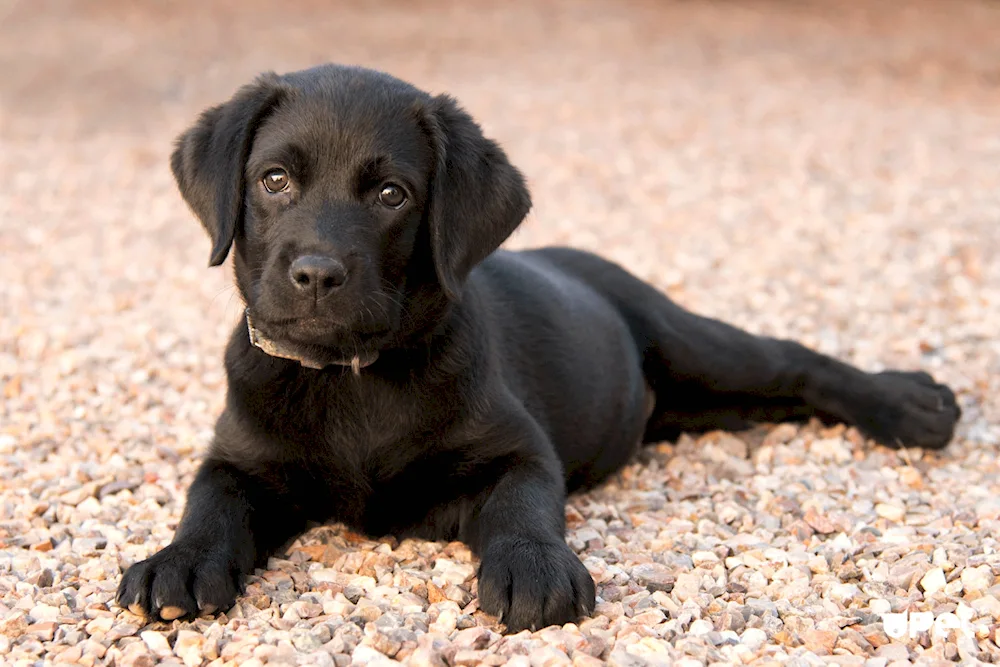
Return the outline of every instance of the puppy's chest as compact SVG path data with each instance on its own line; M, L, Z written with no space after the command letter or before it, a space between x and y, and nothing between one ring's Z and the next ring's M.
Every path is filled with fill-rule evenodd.
M342 486L346 482L357 488L357 493L377 485L377 481L393 477L415 460L440 446L441 431L434 412L419 393L391 386L363 386L331 391L320 410L315 411L302 431L310 435L312 442L304 443L311 468L336 486Z
M313 473L312 479L322 491L313 497L323 497L321 521L341 521L355 529L371 535L391 534L416 536L431 539L453 539L463 507L468 504L461 499L471 499L488 487L499 473L487 474L485 468L467 448L455 443L448 444L433 435L410 431L384 447L334 456L320 479ZM428 532L420 527L432 526L435 530Z
M450 410L434 402L428 403L425 395L400 395L394 392L370 391L331 402L323 421L323 436L311 453L306 471L308 488L325 500L325 519L340 520L366 532L397 531L421 523L432 507L453 496L456 485L461 486L457 472L468 468L472 452L448 436L454 423ZM462 489L467 493L476 493L478 484L475 489Z
M372 389L351 391L331 396L323 416L320 432L325 446L331 455L343 454L356 462L371 460L376 462L385 456L386 452L416 432L422 430L432 418L419 396L392 387L379 387Z

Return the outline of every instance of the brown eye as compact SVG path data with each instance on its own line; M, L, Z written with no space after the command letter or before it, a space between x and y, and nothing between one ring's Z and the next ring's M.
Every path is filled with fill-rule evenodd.
M391 183L385 185L379 193L379 199L380 203L387 207L394 209L399 209L406 203L407 199L405 191L399 186Z
M272 169L266 173L262 179L262 182L266 190L270 193L278 193L287 189L289 184L289 178L287 172L282 169Z

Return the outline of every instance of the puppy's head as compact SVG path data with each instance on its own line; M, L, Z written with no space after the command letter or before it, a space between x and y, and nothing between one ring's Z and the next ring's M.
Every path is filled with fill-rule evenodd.
M330 65L282 76L267 74L239 90L229 102L205 111L195 125L180 136L170 162L181 193L212 238L211 266L222 264L233 245L237 285L259 334L290 357L309 360L312 364L371 362L382 348L398 343L411 329L428 325L419 319L460 298L468 273L515 230L531 206L523 179L497 144L485 138L477 124L447 96L432 97L399 80L371 70Z

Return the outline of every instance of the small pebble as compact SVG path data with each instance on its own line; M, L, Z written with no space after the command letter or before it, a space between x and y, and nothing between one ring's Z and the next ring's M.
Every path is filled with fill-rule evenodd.
M740 638L741 643L754 651L760 648L767 640L767 635L763 630L756 628L749 628L743 632Z
M947 583L944 572L941 568L933 568L926 573L920 580L920 585L922 589L926 594L931 595L945 588Z
M875 506L876 513L881 517L893 522L901 522L905 517L905 511L903 508L893 504L880 503Z

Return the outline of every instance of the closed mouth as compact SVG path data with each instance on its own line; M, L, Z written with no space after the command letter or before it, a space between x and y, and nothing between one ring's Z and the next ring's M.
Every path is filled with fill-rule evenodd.
M253 320L258 329L277 334L291 342L304 345L322 345L323 343L310 340L297 339L294 331L283 331L283 329L316 331L317 332L336 330L341 323L336 320L311 315L305 316L278 318L262 318L258 313L252 313ZM386 326L378 329L364 330L349 330L349 336L353 339L360 342L367 342L384 336L390 331ZM251 315L248 308L246 314Z
M371 343L386 335L387 329L365 332L352 332L354 354L349 356L342 355L332 356L329 348L320 343L296 340L293 336L272 337L266 332L274 327L291 326L311 321L323 324L330 324L318 318L288 318L273 320L265 320L263 329L259 327L260 321L253 318L248 308L245 314L251 344L271 356L297 361L304 367L318 369L331 365L351 366L356 374L363 368L373 363L379 356L378 350L368 348Z
M270 329L282 327L294 327L319 329L332 328L337 324L333 321L315 316L306 316L282 318L261 318L255 314L254 319L257 323Z

